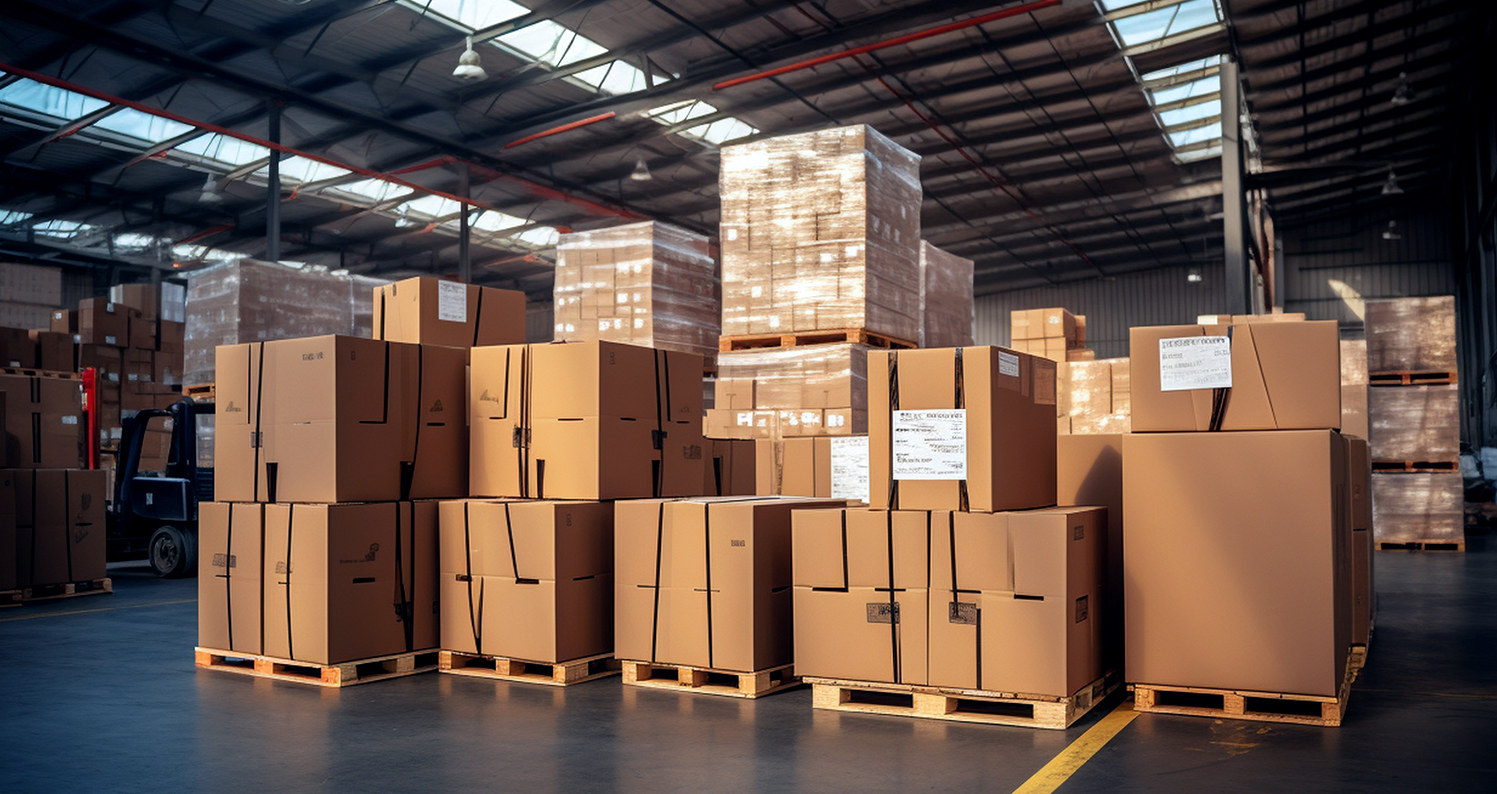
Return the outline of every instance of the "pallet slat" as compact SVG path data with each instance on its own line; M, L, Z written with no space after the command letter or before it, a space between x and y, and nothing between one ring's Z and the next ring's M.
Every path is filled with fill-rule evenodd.
M1027 694L855 681L810 677L803 679L813 687L813 707L844 712L930 719L1057 730L1064 730L1088 713L1120 685L1118 674L1112 671L1066 698Z
M794 675L792 664L752 672L732 671L634 661L623 661L623 684L672 691L752 699L798 686L801 680Z
M36 368L19 368L5 367L0 369L0 374L15 375L26 377L40 377L70 380L81 380L81 375L76 372L66 372L47 370Z
M1368 383L1373 386L1439 385L1457 383L1457 372L1448 370L1408 370L1399 371L1369 372L1368 377Z
M19 590L20 596L18 600L24 602L49 600L91 595L112 594L112 579L106 578L68 583L63 583L30 587Z
M444 673L516 682L554 686L568 686L619 674L619 667L609 653L556 663L530 661L498 656L473 654L446 650L438 652L438 669Z
M329 665L199 647L195 649L195 663L198 668L246 675L254 677L334 688L350 686L437 670L437 651L427 650L386 656Z
M855 343L890 349L905 349L917 347L916 343L860 329L833 329L829 330L800 332L781 334L751 334L720 337L719 352L728 352L753 349L793 347L809 345L844 343Z
M1137 712L1312 725L1326 727L1339 727L1343 719L1352 683L1358 671L1353 658L1348 658L1347 666L1339 692L1335 697L1193 687L1133 684L1134 707Z
M1459 467L1458 461L1373 461L1371 465L1373 472L1418 472L1445 473L1457 471Z
M1431 539L1429 540L1388 541L1377 541L1377 549L1384 551L1446 551L1465 552L1465 541L1452 539Z

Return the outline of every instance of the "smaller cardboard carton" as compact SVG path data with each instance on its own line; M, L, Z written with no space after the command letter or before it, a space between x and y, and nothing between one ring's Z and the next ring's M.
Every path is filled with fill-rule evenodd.
M105 557L106 545L105 505L107 482L104 470L54 469L15 469L10 472L15 499L16 565L17 585L22 588L96 580L106 577Z
M374 288L373 301L373 339L454 347L468 347L523 343L525 339L526 298L523 292L485 287L427 277L415 277Z
M98 344L121 348L129 347L130 320L141 318L140 310L121 304L114 303L104 298L93 298L80 301L78 312L78 341L83 344Z
M210 502L199 504L198 549L198 646L210 649L260 654L262 649L261 627L263 590L264 506L257 503L236 503Z
M710 450L709 456L704 462L704 479L703 494L709 496L743 496L756 494L756 444L754 440L736 439L704 439L704 450Z

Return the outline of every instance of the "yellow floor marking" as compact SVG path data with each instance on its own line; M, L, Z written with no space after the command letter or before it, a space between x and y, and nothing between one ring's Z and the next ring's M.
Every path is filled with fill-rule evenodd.
M56 612L50 612L6 618L0 619L0 623L4 623L43 618L114 611L128 609L193 603L198 600L196 598L170 601L152 602L114 607Z
M1015 790L1014 794L1050 794L1064 783L1106 744L1138 716L1133 707L1132 701L1127 699L1038 771L1027 781Z

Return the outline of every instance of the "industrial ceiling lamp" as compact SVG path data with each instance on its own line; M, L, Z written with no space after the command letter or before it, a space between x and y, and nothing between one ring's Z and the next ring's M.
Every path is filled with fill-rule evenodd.
M211 174L206 179L199 198L200 203L211 204L215 204L222 203L223 199L220 193L220 188L217 182Z
M642 157L637 158L636 165L629 178L634 181L649 181L653 179L653 176Z
M1381 194L1386 196L1403 194L1403 189L1399 186L1395 172L1390 168L1387 178L1382 187Z
M1187 274L1187 281L1190 283L1199 283L1203 281L1203 276L1198 268L1190 268Z
M1390 220L1387 228L1382 233L1382 239L1388 241L1396 241L1402 239L1402 235L1396 231L1396 221Z
M462 80L472 82L486 80L488 76L487 72L482 68L479 54L473 48L472 36L468 36L466 40L466 48L459 59L459 64L453 72L453 76Z
M399 215L395 223L395 228L403 229L411 227L414 224L409 215L409 206L402 206L400 210Z
M1394 94L1390 101L1393 106L1405 106L1414 100L1414 94L1406 72L1400 72L1398 76L1399 81Z

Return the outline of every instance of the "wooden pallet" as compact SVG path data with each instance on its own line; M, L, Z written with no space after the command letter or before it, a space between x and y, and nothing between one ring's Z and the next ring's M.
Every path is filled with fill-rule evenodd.
M181 393L185 396L190 396L197 400L215 400L215 384L209 383L207 384L199 384L185 385L181 387Z
M1134 708L1137 712L1312 725L1326 727L1340 727L1346 708L1352 682L1358 673L1349 660L1338 695L1334 697L1204 688L1133 684Z
M78 596L107 594L112 593L112 579L106 578L76 582L37 586L22 589L20 600L26 602L66 598Z
M15 375L26 377L41 377L68 380L81 380L81 376L76 372L67 372L47 370L36 368L17 368L5 367L0 369L0 374Z
M1458 471L1460 464L1456 461L1375 461L1370 464L1373 472L1408 473L1423 472L1436 473L1446 473Z
M1353 645L1350 652L1349 663L1354 678L1366 665L1368 649L1368 645Z
M813 687L813 707L852 713L871 714L1058 730L1066 729L1090 711L1120 685L1118 674L1113 671L1067 697L950 688L853 681L813 677L803 679Z
M674 691L752 699L798 686L801 680L793 674L793 665L785 665L752 672L743 672L632 661L624 661L623 666L623 682L627 685Z
M810 345L841 343L857 343L887 349L904 349L917 347L916 343L860 329L835 329L831 330L799 332L782 334L751 334L720 337L719 352L728 352L753 349L795 347Z
M427 672L437 669L437 650L426 650L329 665L198 647L195 651L196 667L240 674L266 679L337 688Z
M1378 541L1376 545L1377 549L1383 551L1446 551L1465 552L1465 539L1432 539L1430 540L1391 541Z
M0 608L21 606L23 591L19 589L0 591Z
M441 672L514 682L558 686L568 686L618 674L620 669L609 653L558 663L535 662L503 657L482 655L443 650L439 652L438 668Z
M1406 371L1390 371L1369 373L1368 378L1369 386L1445 385L1457 383L1457 375L1456 371L1434 370L1410 370Z

